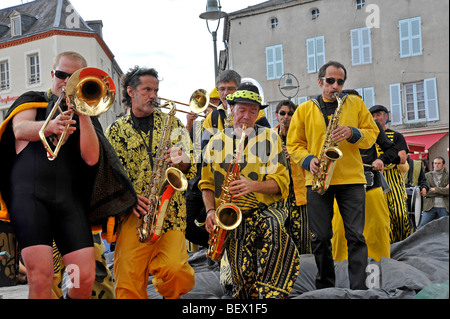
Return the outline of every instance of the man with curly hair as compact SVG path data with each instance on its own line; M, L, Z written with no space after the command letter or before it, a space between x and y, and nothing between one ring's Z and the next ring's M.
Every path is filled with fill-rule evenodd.
M194 271L187 261L188 257L185 241L186 211L184 192L175 192L167 208L161 235L157 241L151 244L140 241L136 228L139 218L155 211L147 211L150 202L148 197L143 196L151 182L152 170L155 170L156 156L161 148L159 142L168 115L155 107L159 88L159 80L157 70L135 67L126 74L123 81L123 102L130 108L130 112L112 124L106 131L106 135L116 151L138 195L138 203L128 215L118 225L113 271L115 280L115 298L148 299L147 288L149 275L153 275L153 284L160 295L169 299L177 298L193 289L195 281ZM172 126L170 141L171 147L164 157L168 164L179 169L189 178L195 176L196 170L192 157L185 154L190 154L191 144L187 131L179 119L174 116L169 120ZM176 154L184 159L178 158L169 154Z

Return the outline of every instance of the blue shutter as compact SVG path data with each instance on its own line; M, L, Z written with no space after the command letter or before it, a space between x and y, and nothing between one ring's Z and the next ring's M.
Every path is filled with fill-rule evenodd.
M364 101L367 107L370 108L374 105L375 105L374 94L374 89L373 87L363 88L363 95Z
M400 50L400 56L401 58L408 57L411 55L410 48L410 41L409 24L408 20L400 20L399 23L399 30Z
M311 38L306 40L307 54L307 72L309 73L313 73L317 71L316 62L316 56L315 43L315 39L313 38Z
M390 103L391 109L390 118L392 125L401 125L402 123L402 119L401 98L401 92L400 83L395 83L397 84L391 84L390 87Z
M421 28L421 17L417 17L415 18L410 19L410 23L411 49L411 55L414 56L421 55L422 53L422 49Z
M283 54L282 45L278 45L274 47L275 55L275 78L280 78L284 73L283 58Z
M317 71L326 63L325 60L325 42L324 37L325 36L315 37L316 62L316 71Z
M429 121L435 121L439 120L439 115L438 100L437 93L436 78L431 78L429 79L425 79L424 82L424 96L426 109L427 119Z
M357 29L353 29L355 30L351 30L351 45L352 59L352 63L353 65L357 65L361 64L361 60L360 45L359 33Z
M267 76L267 80L270 80L275 78L275 67L274 69L275 53L273 47L266 47L266 62Z
M369 28L362 28L361 30L360 28L361 36L361 59L363 64L368 64L372 63L371 42L371 32Z

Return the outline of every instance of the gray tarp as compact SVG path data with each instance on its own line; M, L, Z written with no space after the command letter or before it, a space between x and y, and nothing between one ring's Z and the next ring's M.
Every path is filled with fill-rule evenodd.
M336 278L336 288L316 290L314 284L317 269L312 255L301 255L300 273L289 298L304 299L320 298L347 299L369 298L390 299L413 299L419 291L428 286L445 282L449 280L449 216L434 221L417 231L405 240L391 245L391 258L382 258L379 263L369 258L369 265L368 285L373 288L366 290L352 290L348 288L347 261L335 262ZM195 271L196 283L194 289L182 298L187 299L207 299L222 298L224 291L219 282L219 268L212 269L208 268L206 263L205 250L190 254L189 262ZM149 298L161 298L154 290L150 277L148 289Z

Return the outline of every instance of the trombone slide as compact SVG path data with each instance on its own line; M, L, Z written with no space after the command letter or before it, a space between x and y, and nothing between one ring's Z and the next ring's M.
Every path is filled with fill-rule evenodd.
M57 110L59 110L62 115L63 111L60 106L61 101L65 96L65 92L63 88L62 93L55 104L51 112L44 123L44 124L39 131L39 136L47 152L47 156L50 161L54 160L57 156L64 140L65 140L66 135L70 125L66 125L65 129L61 135L55 148L55 150L52 150L45 136L45 131ZM73 113L70 118L72 120Z

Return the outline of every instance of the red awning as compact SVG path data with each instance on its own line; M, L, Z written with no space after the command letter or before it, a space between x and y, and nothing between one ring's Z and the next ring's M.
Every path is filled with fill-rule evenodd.
M419 148L423 150L427 150L443 137L448 133L433 133L435 134L431 134L412 136L405 136L406 141L409 147L415 147Z

